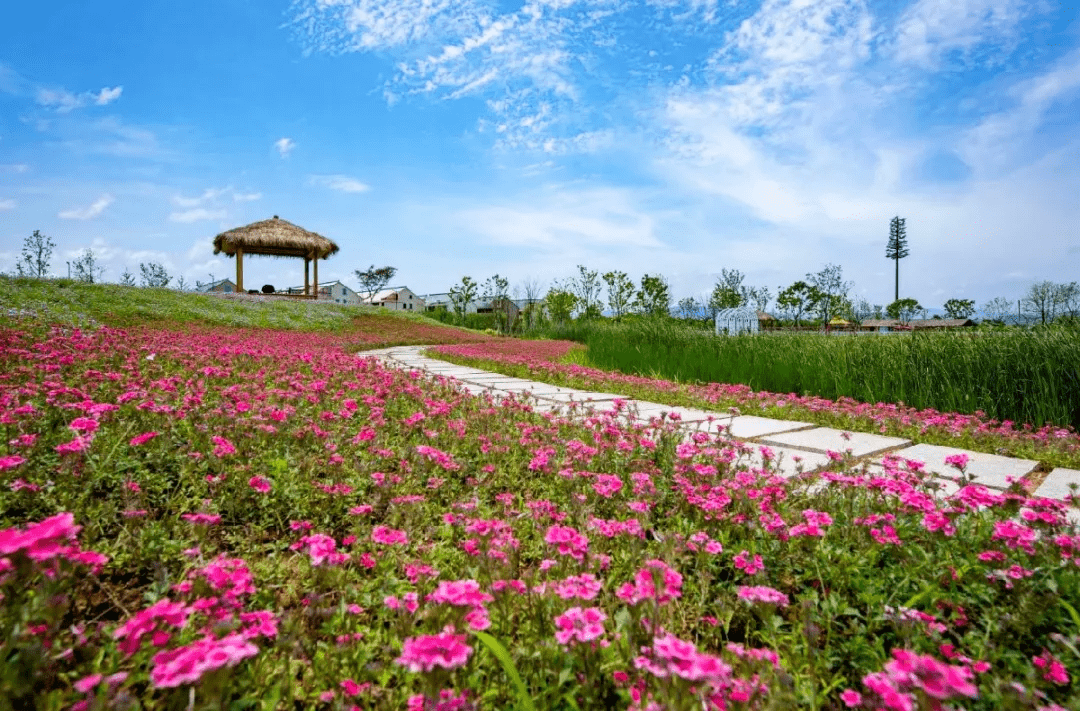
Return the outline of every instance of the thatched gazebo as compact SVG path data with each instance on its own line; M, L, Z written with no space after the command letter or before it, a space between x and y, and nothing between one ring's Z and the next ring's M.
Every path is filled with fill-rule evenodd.
M224 253L236 257L236 290L243 293L243 258L244 254L304 258L304 297L318 299L318 260L327 258L339 251L339 247L332 241L316 233L308 231L276 216L271 219L257 222L218 234L214 240L214 254ZM310 287L308 267L309 262L314 262L314 288Z

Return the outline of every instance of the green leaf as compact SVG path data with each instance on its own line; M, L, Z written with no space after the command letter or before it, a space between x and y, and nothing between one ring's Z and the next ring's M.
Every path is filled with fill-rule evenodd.
M503 645L491 635L481 632L472 633L494 654L513 683L517 692L518 704L519 711L535 711L532 700L509 653Z
M1080 615L1075 607L1062 598L1063 599L1059 599L1060 604L1066 609L1079 631L1080 629Z

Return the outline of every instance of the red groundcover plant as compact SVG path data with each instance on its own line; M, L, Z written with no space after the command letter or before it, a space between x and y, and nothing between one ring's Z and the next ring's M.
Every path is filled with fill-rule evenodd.
M473 398L444 380L393 370L353 353L342 335L234 329L66 330L25 321L0 333L0 708L630 709L845 708L1077 708L1080 538L1062 502L970 485L956 460L959 489L947 497L913 465L896 458L871 471L838 456L830 471L785 478L751 447L658 420L647 426L628 426L619 411L540 415L526 401Z

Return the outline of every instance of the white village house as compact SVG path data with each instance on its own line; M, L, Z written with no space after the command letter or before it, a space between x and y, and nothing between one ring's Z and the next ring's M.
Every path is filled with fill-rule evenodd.
M392 287L381 290L370 297L361 297L360 302L394 310L413 311L423 311L425 307L425 302L423 298L413 292L407 287Z
M322 282L318 284L318 299L324 301L329 301L335 303L353 305L358 305L362 303L360 295L353 289L336 280L329 282ZM296 286L277 293L298 294L304 294L304 286Z

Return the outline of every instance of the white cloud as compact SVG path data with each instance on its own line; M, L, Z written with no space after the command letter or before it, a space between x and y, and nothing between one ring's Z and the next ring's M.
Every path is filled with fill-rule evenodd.
M262 193L256 192L250 193L234 193L233 198L234 202L247 202L260 200L262 197Z
M29 170L29 166L25 164L0 164L0 171L19 174L27 172Z
M337 191L349 193L358 193L370 190L370 186L350 176L337 174L339 175L314 175L310 176L309 181L311 184L325 187Z
M190 223L198 221L221 219L226 218L228 213L224 210L210 210L203 208L196 208L180 212L175 212L169 215L169 221L181 223Z
M121 95L123 87L121 86L110 88L102 88L98 93L94 101L95 104L100 106L109 104L119 98Z
M37 103L48 108L52 108L58 113L67 113L90 104L101 106L107 105L119 98L123 89L121 85L113 88L106 87L96 92L86 92L75 94L65 89L38 88L36 94Z
M275 148L283 158L287 157L290 152L294 149L295 143L291 138L283 137L274 143Z
M85 104L86 99L78 96L64 89L48 89L42 88L37 91L37 95L36 99L39 104L54 109L59 113L67 113Z
M172 202L178 206L184 208L193 208L209 201L213 201L232 190L230 186L222 189L209 188L205 190L199 197L189 198L178 195L172 198Z
M548 187L542 195L533 195L517 204L494 205L459 210L453 219L455 223L491 243L565 255L591 249L634 249L659 247L660 243L655 234L655 219L638 205L640 197L632 191L612 188L583 188L574 185L562 186L557 185Z
M0 199L0 211L12 210L17 207L17 202L13 199Z
M1074 50L1064 56L1045 72L1016 82L1005 93L1015 101L1015 106L991 114L965 132L958 143L957 151L969 165L979 166L984 174L996 176L1015 167L1020 163L1030 160L1033 152L1033 141L1039 138L1048 111L1057 104L1080 98L1080 50Z
M988 47L1000 58L1007 56L1014 48L1022 32L1020 25L1026 14L1037 7L1027 0L951 0L944 2L937 0L918 0L904 11L898 22L889 50L893 58L899 62L931 70L938 69L945 55L958 49L967 60L977 47ZM995 57L986 57L992 62Z
M102 214L106 208L114 202L114 198L108 194L104 194L90 205L84 208L75 208L62 211L57 215L63 219L86 220L94 218Z

